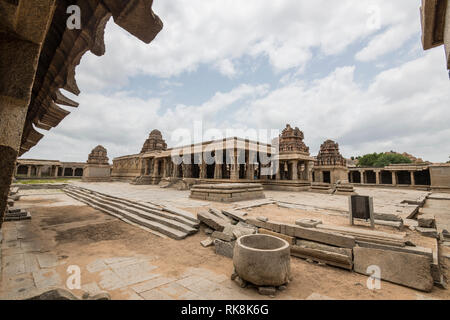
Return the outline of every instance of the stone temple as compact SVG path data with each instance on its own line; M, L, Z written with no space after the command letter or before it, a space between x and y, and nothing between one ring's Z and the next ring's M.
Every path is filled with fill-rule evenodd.
M92 150L88 157L87 163L85 167L84 166L83 176L82 180L88 182L100 182L111 181L110 177L111 171L109 163L109 160L107 156L107 150L103 146L99 145Z
M321 145L316 157L311 156L309 147L304 142L304 133L297 127L293 128L288 123L279 136L270 144L234 137L173 148L168 148L160 130L153 130L145 141L139 154L121 156L114 159L110 178L114 181L125 181L135 184L162 184L170 185L183 183L186 189L195 184L220 183L261 183L266 190L302 191L308 190L332 192L334 187L345 188L350 184L386 187L402 187L446 191L450 191L450 164L417 163L388 166L384 168L362 168L351 164L341 155L338 142L327 140ZM350 187L347 192L353 192Z
M0 299L50 299L241 300L260 299L260 294L283 300L365 299L450 299L446 281L450 276L450 164L415 161L411 163L368 168L356 166L342 156L338 142L326 139L316 155L311 155L306 132L288 124L271 144L234 137L177 147L168 146L159 130L151 130L139 153L115 157L110 165L105 146L95 146L84 163L20 158L43 138L41 131L56 127L69 113L59 105L76 108L79 104L62 95L62 89L78 96L80 91L75 80L75 68L87 50L100 57L105 51L103 31L109 19L145 43L150 43L162 29L162 22L152 9L153 0L0 0ZM421 16L423 49L444 46L445 68L449 69L450 13L448 0L422 0ZM371 224L350 214L349 201L354 193L368 201ZM68 5L79 5L83 16L83 30L65 28ZM66 290L69 270L74 264L82 270L81 289ZM382 291L365 288L374 266L380 267ZM169 314L178 308L167 308L163 311ZM337 281L345 290L335 290Z

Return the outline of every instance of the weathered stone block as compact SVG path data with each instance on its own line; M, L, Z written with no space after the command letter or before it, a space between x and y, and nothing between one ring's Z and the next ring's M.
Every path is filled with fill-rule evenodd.
M366 275L372 275L366 272L369 266L378 266L381 272L380 277L384 280L409 287L428 292L432 290L433 286L433 279L431 275L431 268L430 259L421 255L376 249L356 247L353 249L354 255L354 270L359 273Z
M307 240L315 241L321 243L347 248L353 248L355 245L355 238L351 236L344 235L320 230L301 227L299 226L295 226L295 237Z
M433 214L427 213L428 214L423 214L419 216L418 217L418 223L419 227L428 228L435 228L435 217Z
M233 253L235 242L228 242L217 239L214 240L215 250L216 254L218 254L229 258L233 258Z
M229 242L234 240L235 239L234 235L230 235L226 233L218 231L214 231L211 236L213 238L214 238Z
M436 229L432 228L430 228L416 227L415 230L419 232L422 235L426 237L434 238L438 238L438 233Z
M302 227L309 228L314 228L318 225L323 223L322 222L321 220L307 219L299 219L297 220L296 220L295 224Z
M207 212L199 212L197 216L199 220L207 225L211 228L217 231L223 231L225 227L229 224L229 222L219 218Z

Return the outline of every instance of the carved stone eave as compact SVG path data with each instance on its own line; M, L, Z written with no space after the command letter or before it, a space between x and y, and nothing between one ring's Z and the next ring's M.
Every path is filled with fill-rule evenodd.
M150 43L162 29L163 25L158 16L151 9L153 0L131 0L127 1L117 0L79 0L75 1L59 0L40 55L31 97L23 132L19 156L29 150L42 138L42 134L37 132L34 127L47 130L57 126L70 112L61 108L57 104L65 105L71 107L78 107L78 103L64 96L59 89L63 89L75 95L80 93L75 77L75 70L84 54L89 51L98 56L105 54L104 29L109 19L113 16L116 23L146 43ZM70 30L66 28L67 8L71 3L79 6L81 10L82 30Z

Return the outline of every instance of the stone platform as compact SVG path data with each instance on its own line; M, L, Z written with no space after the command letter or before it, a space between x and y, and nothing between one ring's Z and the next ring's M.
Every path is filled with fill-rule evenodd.
M261 199L265 198L262 185L257 183L252 184L250 183L225 183L223 184L206 184L196 185L192 186L191 191L190 198L204 200L222 202L235 202L239 201L257 199Z

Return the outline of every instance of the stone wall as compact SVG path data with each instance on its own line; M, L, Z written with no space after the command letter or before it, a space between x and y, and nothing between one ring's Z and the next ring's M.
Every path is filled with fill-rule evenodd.
M441 188L446 189L450 192L450 164L444 164L440 165L436 165L430 166L431 185L433 189L437 188Z
M113 167L111 176L112 180L119 181L130 181L142 175L143 165L141 158L137 154L136 156L119 159L113 159Z

